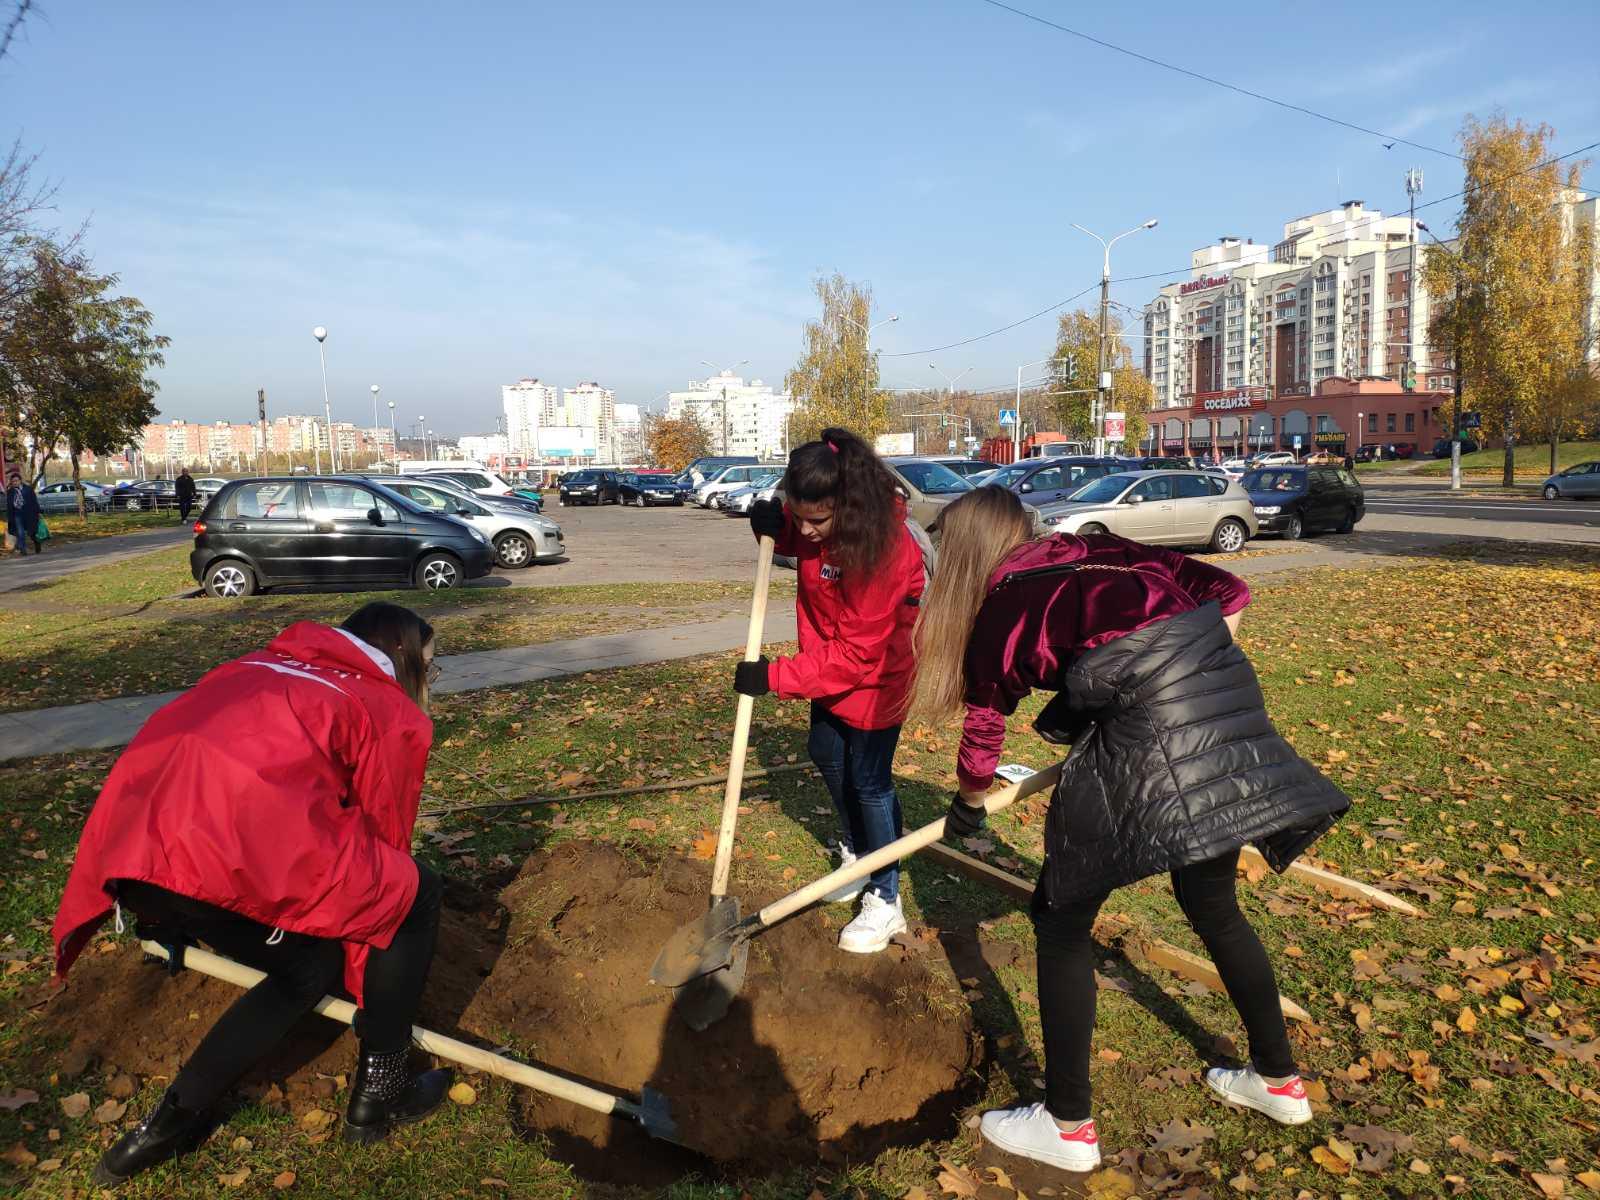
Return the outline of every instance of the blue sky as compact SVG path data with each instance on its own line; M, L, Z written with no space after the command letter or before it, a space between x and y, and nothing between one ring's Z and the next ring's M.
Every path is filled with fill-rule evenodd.
M1458 190L1454 160L1348 131L1131 60L973 0L819 0L799 7L754 3L181 4L55 1L0 66L0 134L21 136L59 185L62 224L90 219L89 248L173 337L159 400L164 417L249 419L260 386L275 413L321 409L314 324L329 326L328 367L336 419L370 420L373 382L406 423L423 413L442 434L492 429L501 383L531 374L569 386L592 377L645 405L717 362L752 360L745 373L777 382L797 355L815 273L836 270L873 286L880 314L902 318L876 335L886 385L912 388L936 381L930 361L980 387L1002 386L1051 347L1052 317L948 352L917 353L1007 324L1097 283L1101 251L1072 222L1110 235L1154 215L1161 225L1117 245L1114 277L1183 269L1191 250L1225 233L1273 241L1285 219L1351 199L1398 210L1407 165L1426 169L1425 201ZM1501 5L1460 0L1340 14L1267 3L1085 7L1054 0L1014 0L1017 6L1172 62L1433 147L1451 148L1463 114L1493 110L1555 126L1559 153L1600 139L1600 93L1594 86L1600 6L1588 0L1522 6L1512 37ZM1140 305L1161 281L1117 285L1114 298ZM1429 211L1434 228L1448 227L1453 203Z

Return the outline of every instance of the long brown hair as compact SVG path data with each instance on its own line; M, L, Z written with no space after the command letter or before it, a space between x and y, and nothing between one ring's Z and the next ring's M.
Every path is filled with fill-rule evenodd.
M896 519L896 480L869 445L845 428L831 427L822 430L819 440L802 444L791 453L783 484L786 498L814 504L831 499L834 505L833 527L828 542L829 558L845 572L847 579L865 574L879 564L899 536L900 523Z
M356 611L341 625L344 630L388 655L395 669L396 680L411 698L420 704L425 693L427 681L426 647L434 636L433 627L412 610L388 602L371 602Z
M917 682L912 710L918 720L940 722L960 709L966 692L965 653L975 620L987 593L989 579L1004 559L1018 546L1033 538L1032 522L1019 498L1006 488L984 486L966 494L943 509L939 519L940 537L937 566L921 604L915 633L917 650Z

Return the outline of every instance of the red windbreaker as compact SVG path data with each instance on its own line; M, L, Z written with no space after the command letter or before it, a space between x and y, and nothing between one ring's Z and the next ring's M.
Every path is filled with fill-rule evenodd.
M864 730L885 729L903 722L914 677L913 631L925 582L921 550L905 524L904 509L898 513L898 536L882 563L861 579L844 578L830 559L826 545L811 542L800 535L786 509L786 528L775 544L775 553L796 557L799 581L797 607L798 655L772 660L768 683L780 699L804 698L819 701L845 724Z
M433 731L432 722L393 678L387 656L333 627L302 621L282 632L267 649L213 669L192 689L154 714L115 764L86 823L54 925L57 973L63 975L112 908L111 880L136 879L240 914L269 927L346 942L346 988L359 1004L368 945L386 948L411 906L419 880L409 850Z

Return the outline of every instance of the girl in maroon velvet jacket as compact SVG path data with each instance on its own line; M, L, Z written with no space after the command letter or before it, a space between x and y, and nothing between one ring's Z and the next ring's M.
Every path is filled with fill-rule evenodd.
M1271 963L1234 897L1239 847L1251 841L1280 872L1348 806L1348 800L1272 730L1253 670L1232 639L1250 592L1241 579L1180 554L1106 535L1031 539L1031 525L1018 498L1004 489L981 488L943 510L940 558L918 622L917 712L931 718L966 710L958 766L960 791L952 800L945 830L959 837L977 832L1005 735L1006 719L1034 687L1057 692L1035 724L1046 740L1073 743L1045 825L1046 860L1032 908L1038 947L1038 985L1046 1059L1046 1101L983 1116L981 1133L1004 1150L1071 1170L1093 1170L1101 1161L1090 1105L1089 1054L1096 998L1090 931L1112 888L1166 870L1181 908L1209 952L1247 1029L1252 1062L1245 1069L1211 1069L1205 1081L1224 1100L1256 1109L1284 1124L1304 1123L1312 1114L1290 1050Z

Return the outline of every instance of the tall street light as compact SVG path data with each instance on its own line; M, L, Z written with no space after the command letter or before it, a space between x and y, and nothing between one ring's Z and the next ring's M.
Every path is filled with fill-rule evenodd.
M1026 368L1043 365L1054 361L1054 356L1028 363L1021 364L1017 367L1013 433L1013 463L1021 458L1021 413L1022 377L1023 372Z
M720 453L728 455L727 390L725 382L721 388L721 405L720 412L721 438ZM701 360L701 365L709 366L717 376L721 377L724 371L730 373L738 368L748 364L750 360L743 360L728 367L720 367L708 360Z
M1455 307L1455 335L1453 339L1453 407L1451 445L1451 491L1460 491L1462 486L1461 467L1461 424L1463 391L1462 368L1462 317L1461 257L1443 244L1425 223L1415 221L1415 229L1427 234L1455 263L1457 268L1457 281ZM1416 275L1416 263L1412 263L1412 275Z
M374 384L370 388L373 400L373 424L372 429L374 440L378 437L379 426L378 417L378 402L380 389L380 385ZM378 460L381 464L381 453Z
M1153 218L1108 240L1074 222L1072 227L1093 238L1102 245L1104 254L1100 296L1099 337L1097 343L1097 369L1095 411L1091 415L1094 440L1094 454L1104 454L1103 422L1108 400L1109 380L1105 367L1106 333L1108 321L1110 266L1110 251L1117 241L1138 232L1154 228L1159 222Z
M870 342L872 332L876 329L890 323L897 323L900 318L898 314L892 315L878 322L868 325L864 325L846 314L840 313L841 317L863 333L866 364L866 370L870 373L872 366L872 354ZM868 387L869 394L865 399L870 399L870 387Z
M312 332L319 345L319 358L321 365L325 407L325 418L328 438L330 445L330 469L336 475L339 470L337 448L331 422L331 407L327 383L325 357L325 340L328 334L326 328L319 325Z

